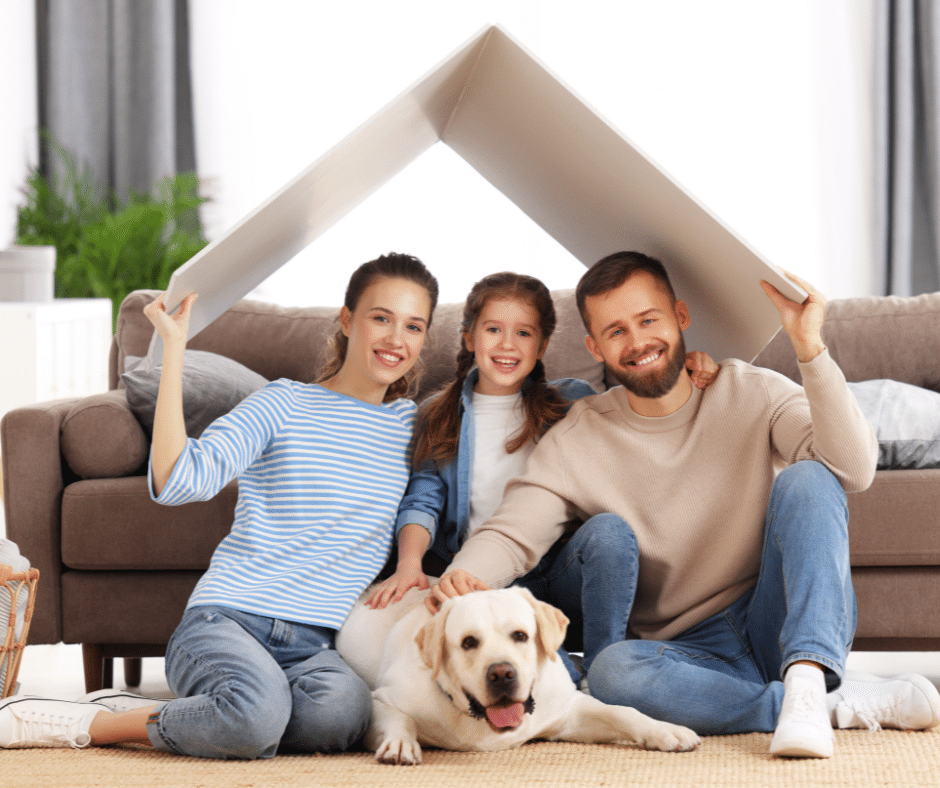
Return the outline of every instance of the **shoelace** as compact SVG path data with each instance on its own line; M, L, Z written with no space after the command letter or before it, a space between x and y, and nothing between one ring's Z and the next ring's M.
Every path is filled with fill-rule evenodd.
M819 721L820 717L820 712L819 699L817 694L809 690L805 690L801 692L794 693L787 697L787 706L786 711L790 714L804 721L815 722Z
M15 715L20 722L21 741L30 743L45 742L60 742L72 744L74 737L70 734L74 721L62 715L52 715L40 712L30 711Z
M885 699L880 702L870 699L857 699L850 701L844 701L839 704L836 711L840 727L845 727L852 723L850 715L844 712L848 711L868 727L869 732L876 732L881 730L880 720L889 718L892 711L898 717L898 711L894 709L890 699Z

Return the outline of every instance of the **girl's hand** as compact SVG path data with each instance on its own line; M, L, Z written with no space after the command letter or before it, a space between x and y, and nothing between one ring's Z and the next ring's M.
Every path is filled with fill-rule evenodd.
M390 603L398 603L410 588L415 587L424 590L429 589L429 582L427 577L420 568L415 569L399 567L394 575L378 585L365 604L374 609L383 609Z
M687 353L685 365L690 374L691 380L696 387L703 390L710 386L716 379L720 368L716 362L706 353L701 351L695 351Z
M164 302L166 293L161 293L156 299L144 308L144 314L154 326L166 345L177 343L185 344L187 340L192 307L199 294L192 293L184 299L175 315L169 315L166 310Z

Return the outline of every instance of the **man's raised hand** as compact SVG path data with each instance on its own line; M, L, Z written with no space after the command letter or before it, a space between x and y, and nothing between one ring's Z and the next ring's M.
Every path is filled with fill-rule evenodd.
M811 361L825 349L821 334L827 302L825 296L805 281L785 271L786 277L803 288L808 294L802 303L793 301L785 296L773 285L763 280L759 281L761 286L780 314L782 326L790 338L800 362L805 363Z

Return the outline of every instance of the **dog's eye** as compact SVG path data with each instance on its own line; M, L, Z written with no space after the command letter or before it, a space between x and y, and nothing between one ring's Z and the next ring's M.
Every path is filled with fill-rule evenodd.
M480 642L475 637L471 636L467 636L462 641L461 645L464 650L471 650L477 648Z
M524 643L528 641L529 637L527 633L523 631L519 630L512 633L511 637L513 641L520 643Z

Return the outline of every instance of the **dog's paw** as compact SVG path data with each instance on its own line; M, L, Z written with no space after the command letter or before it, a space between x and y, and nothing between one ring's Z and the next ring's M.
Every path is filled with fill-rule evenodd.
M638 743L646 749L670 752L686 752L696 749L701 743L700 737L689 728L664 722L660 722L653 728Z
M382 763L397 765L419 765L422 761L421 747L415 739L395 738L388 738L383 741L375 752L376 760Z

